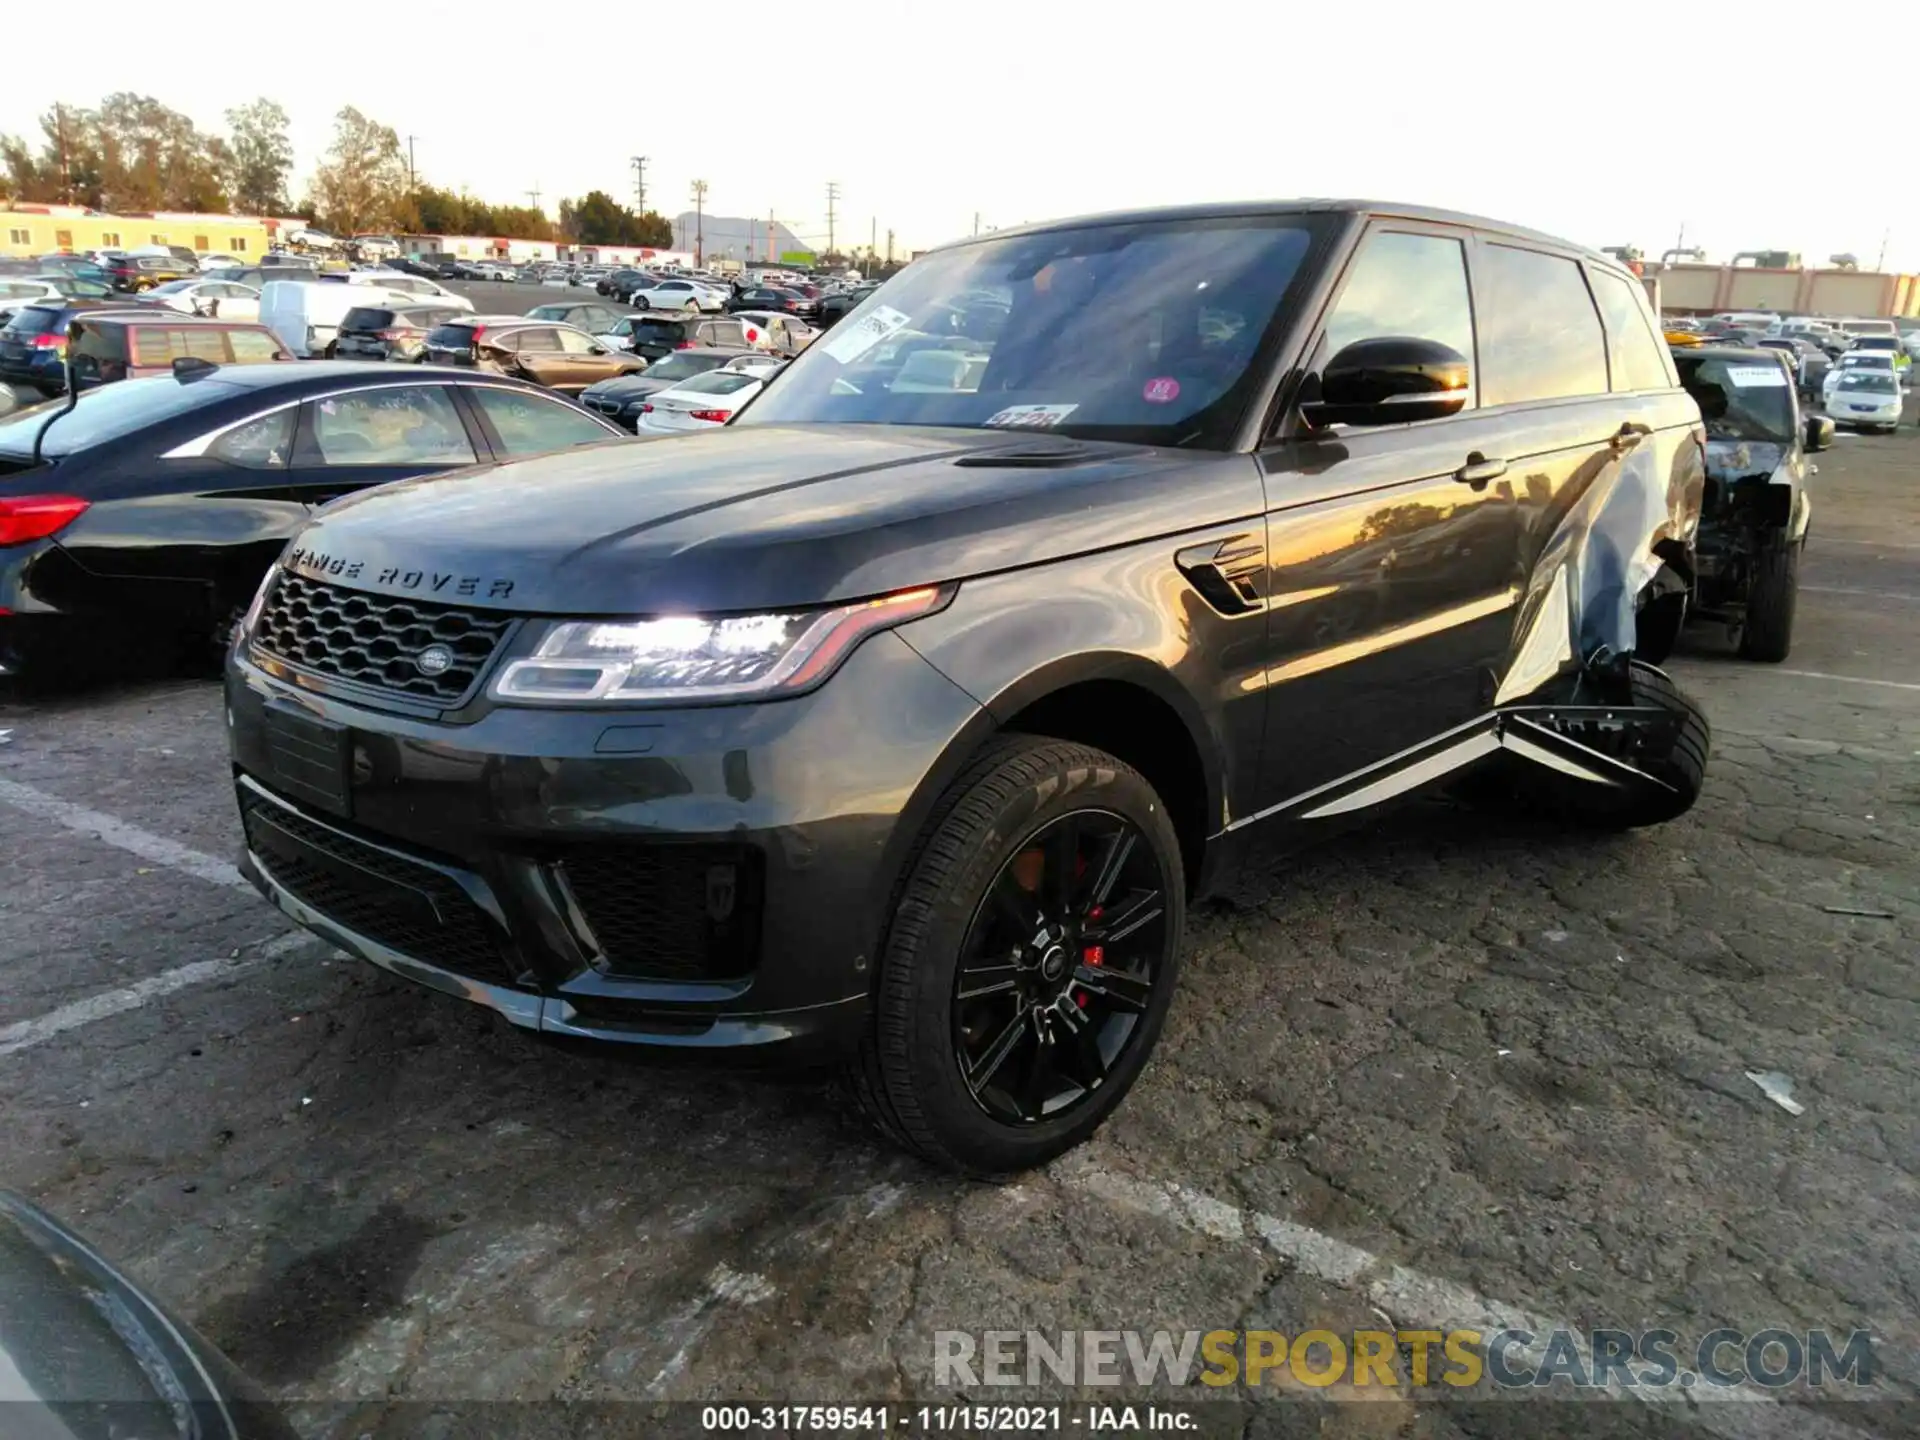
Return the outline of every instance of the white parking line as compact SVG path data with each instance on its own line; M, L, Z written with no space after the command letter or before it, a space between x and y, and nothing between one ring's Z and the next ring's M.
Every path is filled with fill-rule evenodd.
M1911 603L1920 602L1920 595L1903 592L1895 592L1844 587L1832 587L1800 585L1799 590L1805 593L1836 595L1893 600Z
M150 832L106 814L62 799L19 782L0 779L0 802L51 821L76 833L91 836L129 853L212 884L247 890L253 889L232 864Z
M265 942L248 958L193 962L115 990L95 995L27 1020L0 1027L0 1059L34 1048L76 1028L139 1008L193 986L239 975L259 964L291 952L307 944L321 944L316 936L298 931Z
M1531 1346L1515 1346L1512 1354L1537 1364L1544 1358L1549 1337L1556 1329L1577 1337L1580 1327L1484 1296L1460 1283L1405 1268L1370 1252L1289 1220L1248 1210L1177 1184L1137 1179L1107 1171L1080 1152L1053 1163L1048 1172L1062 1184L1120 1206L1151 1215L1183 1229L1225 1240L1258 1240L1302 1272L1328 1283L1358 1290L1399 1329L1472 1329L1487 1335L1506 1329L1527 1331L1536 1338ZM1750 1440L1860 1440L1860 1432L1796 1405L1783 1405L1761 1390L1719 1388L1698 1383L1680 1384L1689 1372L1682 1368L1671 1386L1608 1386L1591 1397L1688 1406L1691 1420L1713 1433ZM1576 1344L1583 1367L1591 1374L1592 1358L1584 1344Z
M1770 673L1787 676L1891 688L1908 691L1920 691L1920 684L1905 682L1839 675L1822 672L1812 672L1789 669L1773 669ZM1749 673L1769 673L1765 671L1755 671Z

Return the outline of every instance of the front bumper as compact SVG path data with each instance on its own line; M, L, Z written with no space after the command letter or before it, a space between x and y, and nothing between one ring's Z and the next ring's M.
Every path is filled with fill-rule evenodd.
M868 639L829 683L808 696L772 703L679 710L494 708L463 726L415 719L290 684L237 655L228 665L227 706L232 760L248 840L242 870L289 917L352 954L434 989L484 1005L527 1030L669 1049L742 1052L777 1060L825 1059L858 1039L896 874L912 837L903 817L941 755L978 713L977 705L893 633Z

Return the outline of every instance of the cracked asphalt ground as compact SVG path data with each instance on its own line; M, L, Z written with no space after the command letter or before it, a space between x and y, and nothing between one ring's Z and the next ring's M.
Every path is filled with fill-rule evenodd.
M1694 632L1672 667L1709 705L1716 737L1707 790L1693 814L1663 829L1618 837L1570 836L1428 802L1250 877L1232 902L1195 915L1181 997L1144 1081L1097 1141L1047 1172L997 1189L947 1180L879 1146L816 1078L716 1076L549 1048L473 1010L295 940L268 907L190 856L231 857L237 844L214 683L180 680L0 706L0 1019L0 1178L78 1226L257 1376L315 1437L496 1433L561 1417L552 1433L658 1433L657 1412L601 1400L955 1400L931 1370L936 1330L1419 1326L1522 1313L1582 1325L1873 1330L1884 1405L1826 1408L1839 1433L1912 1433L1920 1338L1920 435L1844 438L1824 456L1793 657L1781 667L1741 663L1715 632ZM1365 1406L1294 1386L1230 1411L1232 1433L1396 1436L1818 1433L1803 1407L1758 1406L1468 1405L1429 1394ZM1745 1075L1788 1074L1805 1113L1788 1115ZM556 1399L582 1408L460 1410L458 1401Z

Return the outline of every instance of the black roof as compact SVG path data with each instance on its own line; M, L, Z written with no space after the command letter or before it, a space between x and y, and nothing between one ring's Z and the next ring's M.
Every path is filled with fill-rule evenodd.
M1619 261L1587 246L1501 220L1427 206L1349 198L1304 198L1288 200L1242 201L1148 208L1089 214L1000 229L977 237L968 237L936 248L947 249L1005 237L1092 226L1175 221L1201 221L1234 217L1300 214L1336 214L1385 217L1469 227L1539 244L1580 251L1586 257L1624 275L1632 275Z

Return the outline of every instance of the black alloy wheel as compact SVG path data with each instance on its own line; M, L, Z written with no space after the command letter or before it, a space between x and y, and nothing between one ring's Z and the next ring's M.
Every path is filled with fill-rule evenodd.
M1043 1164L1089 1137L1124 1098L1152 1053L1177 985L1185 902L1184 855L1164 803L1142 775L1111 754L1072 742L1014 733L990 742L942 794L919 833L890 915L875 975L871 1029L847 1075L856 1100L889 1138L943 1168L978 1177L1006 1176Z
M954 994L955 1048L967 1090L987 1114L1008 1124L1034 1124L1088 1100L1105 1081L1150 1004L1167 934L1166 878L1139 828L1122 816L1102 811L1074 811L1051 822L1026 840L992 880L961 953Z

